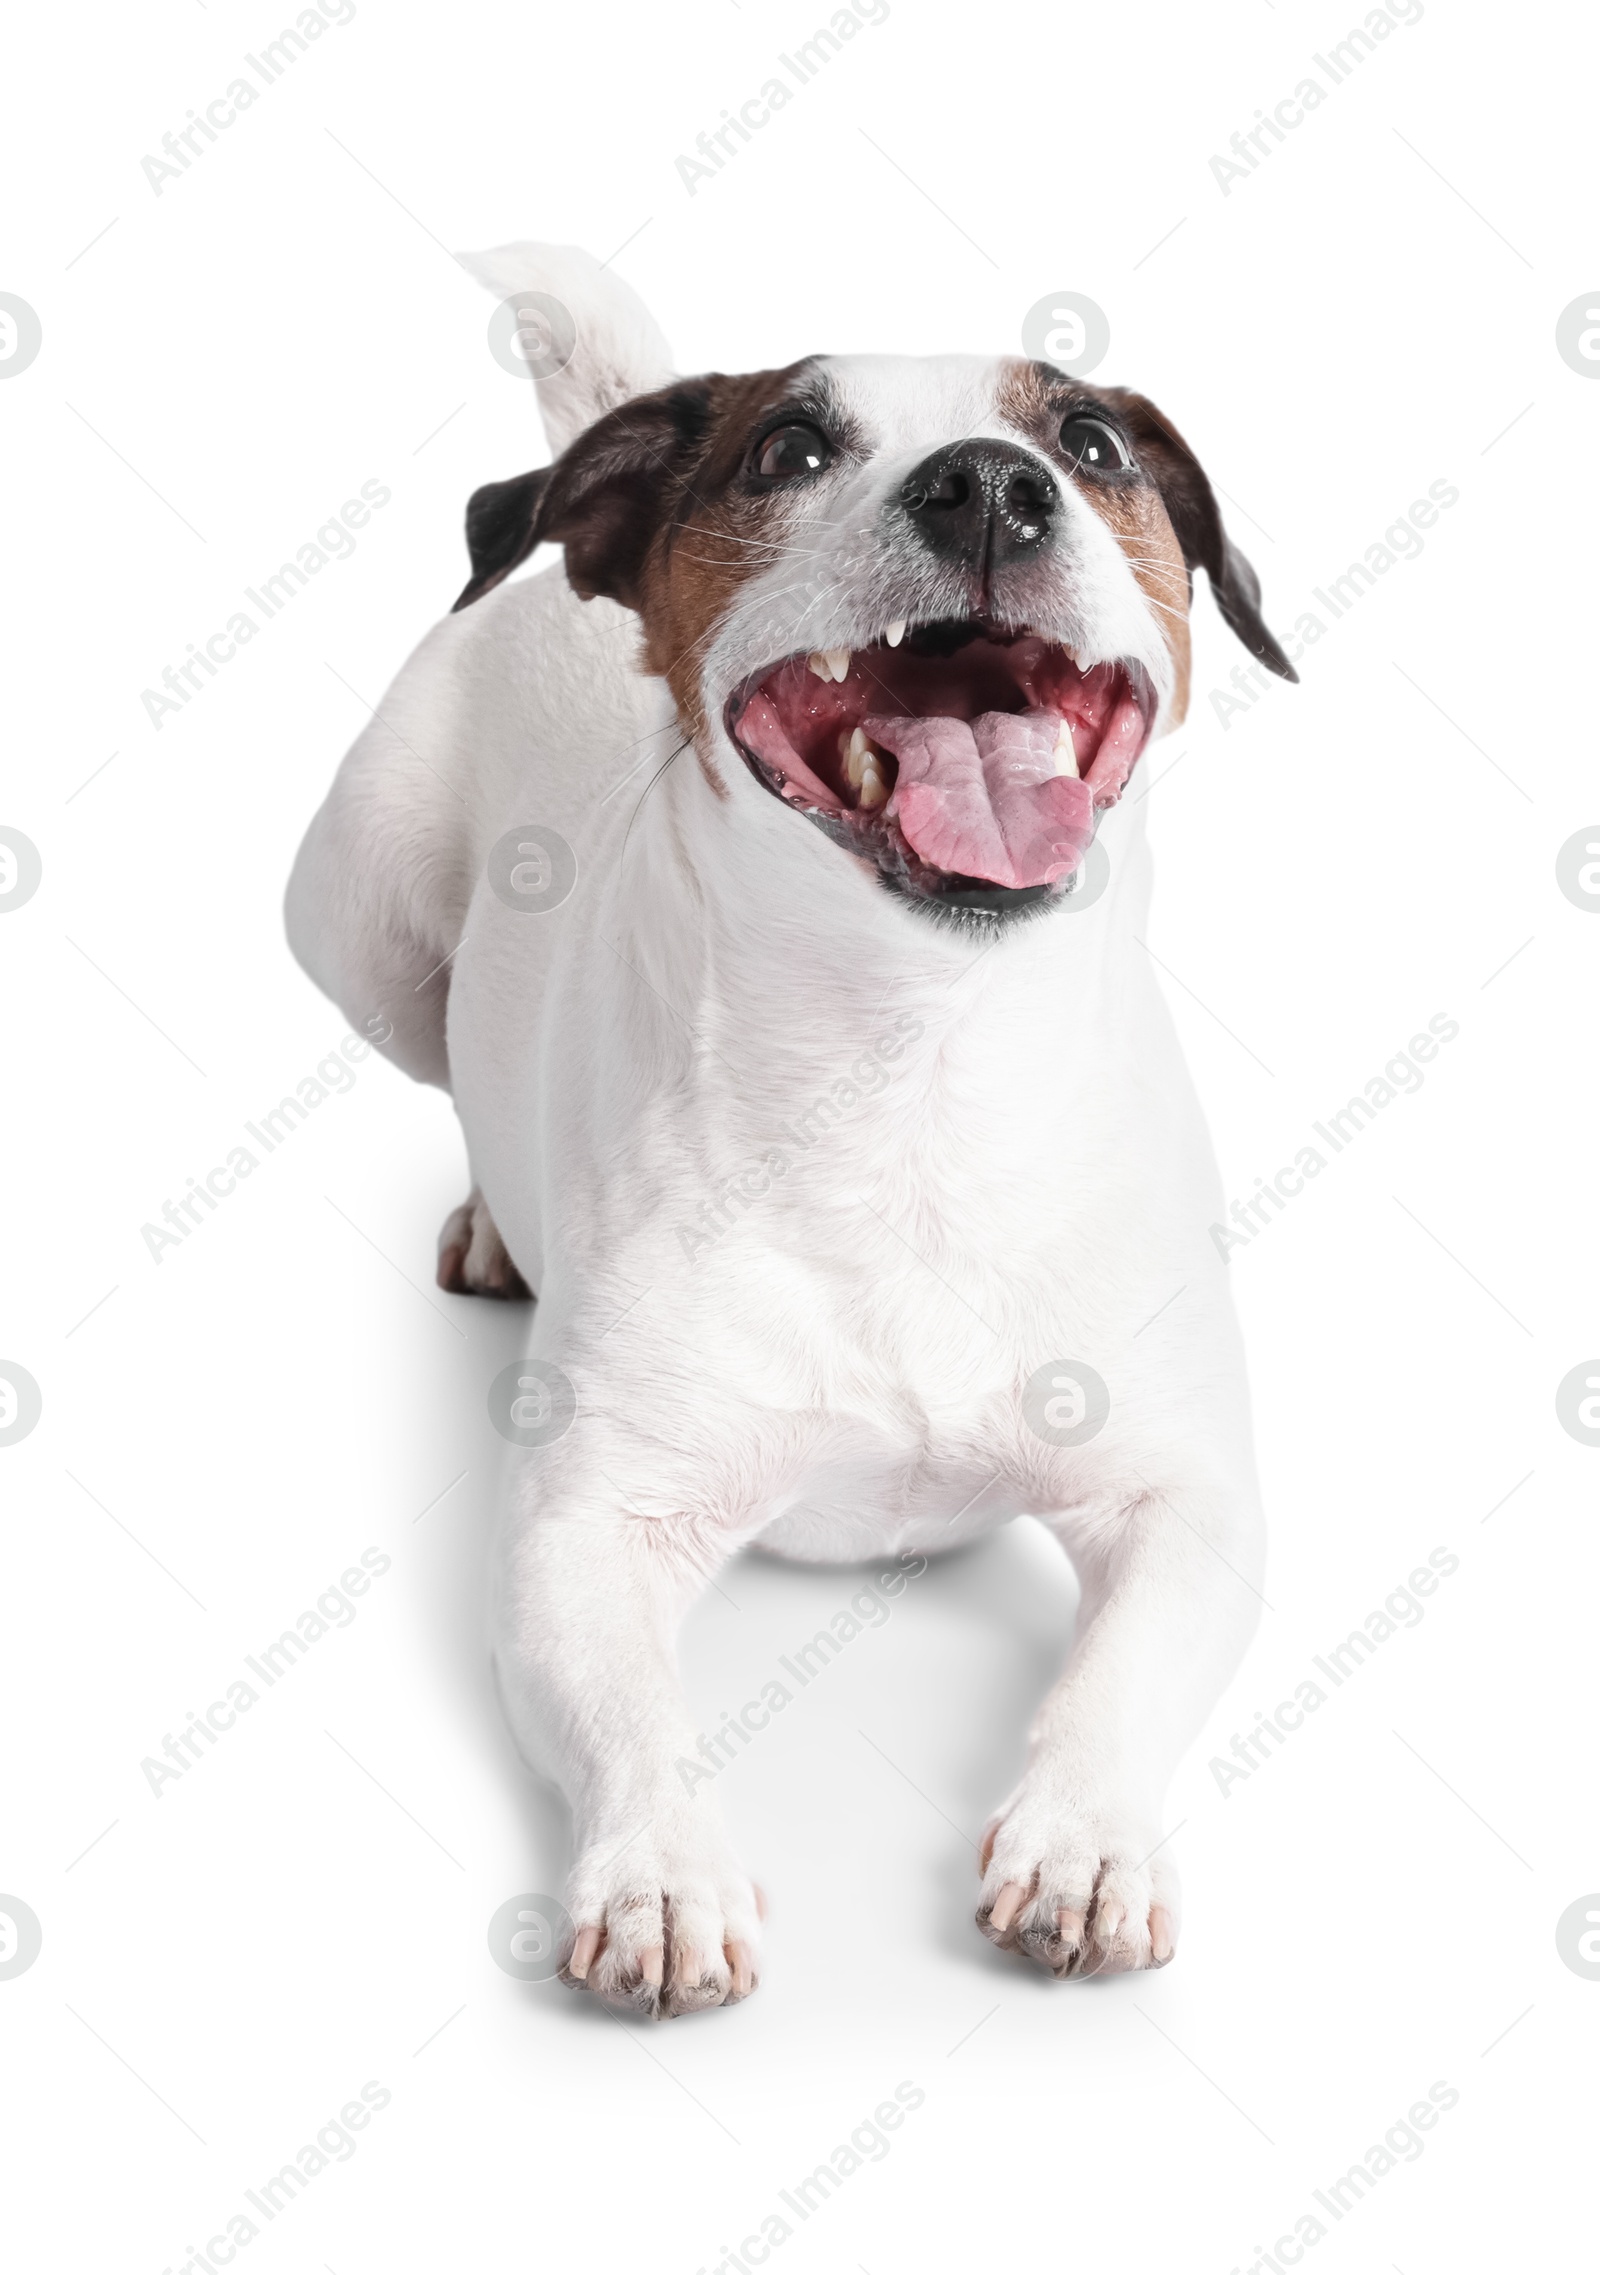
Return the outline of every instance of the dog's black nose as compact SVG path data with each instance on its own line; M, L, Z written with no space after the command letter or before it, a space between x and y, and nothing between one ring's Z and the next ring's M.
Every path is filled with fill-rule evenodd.
M1035 554L1045 541L1060 500L1054 477L1043 463L1015 446L996 440L972 438L947 446L927 457L902 485L901 504L924 544L937 556L985 575L992 568Z

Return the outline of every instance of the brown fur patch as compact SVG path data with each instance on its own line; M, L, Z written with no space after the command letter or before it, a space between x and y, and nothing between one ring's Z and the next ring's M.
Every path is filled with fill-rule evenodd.
M1059 442L1061 423L1070 412L1103 410L1119 428L1124 423L1114 406L1088 387L1045 364L1017 359L1003 364L996 392L996 411L1049 459L1109 527L1143 593L1156 613L1175 671L1172 725L1180 724L1187 714L1191 667L1191 645L1188 615L1193 586L1182 550L1154 479L1112 484L1081 477L1070 470Z
M1181 550L1158 491L1150 486L1111 493L1081 480L1077 486L1111 529L1146 599L1155 610L1175 669L1171 725L1181 724L1187 714L1191 671L1191 638L1188 613L1193 588Z
M692 464L676 478L670 510L665 514L645 566L638 605L644 628L644 669L667 680L708 781L718 796L728 792L708 749L711 739L700 702L700 672L705 647L738 604L743 588L770 568L782 543L788 518L782 492L753 493L740 480L750 444L768 417L781 412L797 397L811 358L783 369L738 376L711 375L708 433Z

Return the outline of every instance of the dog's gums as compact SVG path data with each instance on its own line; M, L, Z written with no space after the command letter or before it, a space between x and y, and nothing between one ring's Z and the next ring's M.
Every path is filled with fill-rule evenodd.
M1136 663L1082 658L1036 632L1010 631L975 619L891 626L868 647L792 656L746 680L727 705L726 730L762 784L876 867L887 884L918 900L996 912L1059 897L1070 889L1102 809L1116 803L1150 732L1156 704L1146 675Z

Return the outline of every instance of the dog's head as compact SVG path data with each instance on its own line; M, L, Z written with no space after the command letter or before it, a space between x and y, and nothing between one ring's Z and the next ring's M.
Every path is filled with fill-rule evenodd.
M725 795L741 769L905 901L933 914L980 911L997 918L1069 893L1101 810L1117 802L1148 739L1185 715L1192 570L1205 567L1222 615L1255 657L1286 679L1297 676L1260 616L1257 577L1225 535L1210 483L1180 435L1143 396L1085 385L1046 364L1012 360L813 357L779 371L687 379L638 396L594 421L549 468L476 492L467 511L473 573L458 608L497 584L544 539L565 545L567 576L581 597L610 596L641 617L646 668L667 680L708 781Z

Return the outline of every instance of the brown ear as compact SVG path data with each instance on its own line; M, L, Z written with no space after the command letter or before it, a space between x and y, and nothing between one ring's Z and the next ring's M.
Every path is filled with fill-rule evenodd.
M1226 536L1217 502L1206 475L1183 438L1161 412L1142 395L1123 389L1101 390L1118 412L1132 439L1139 462L1155 482L1189 570L1206 569L1221 616L1259 662L1287 681L1297 682L1298 675L1260 614L1260 583L1250 563Z
M462 609L501 581L543 541L565 546L567 577L580 598L609 597L636 609L640 605L643 573L651 548L682 493L710 424L711 385L704 379L684 382L630 401L584 430L552 466L475 491L467 508L467 537L474 575L454 606Z

